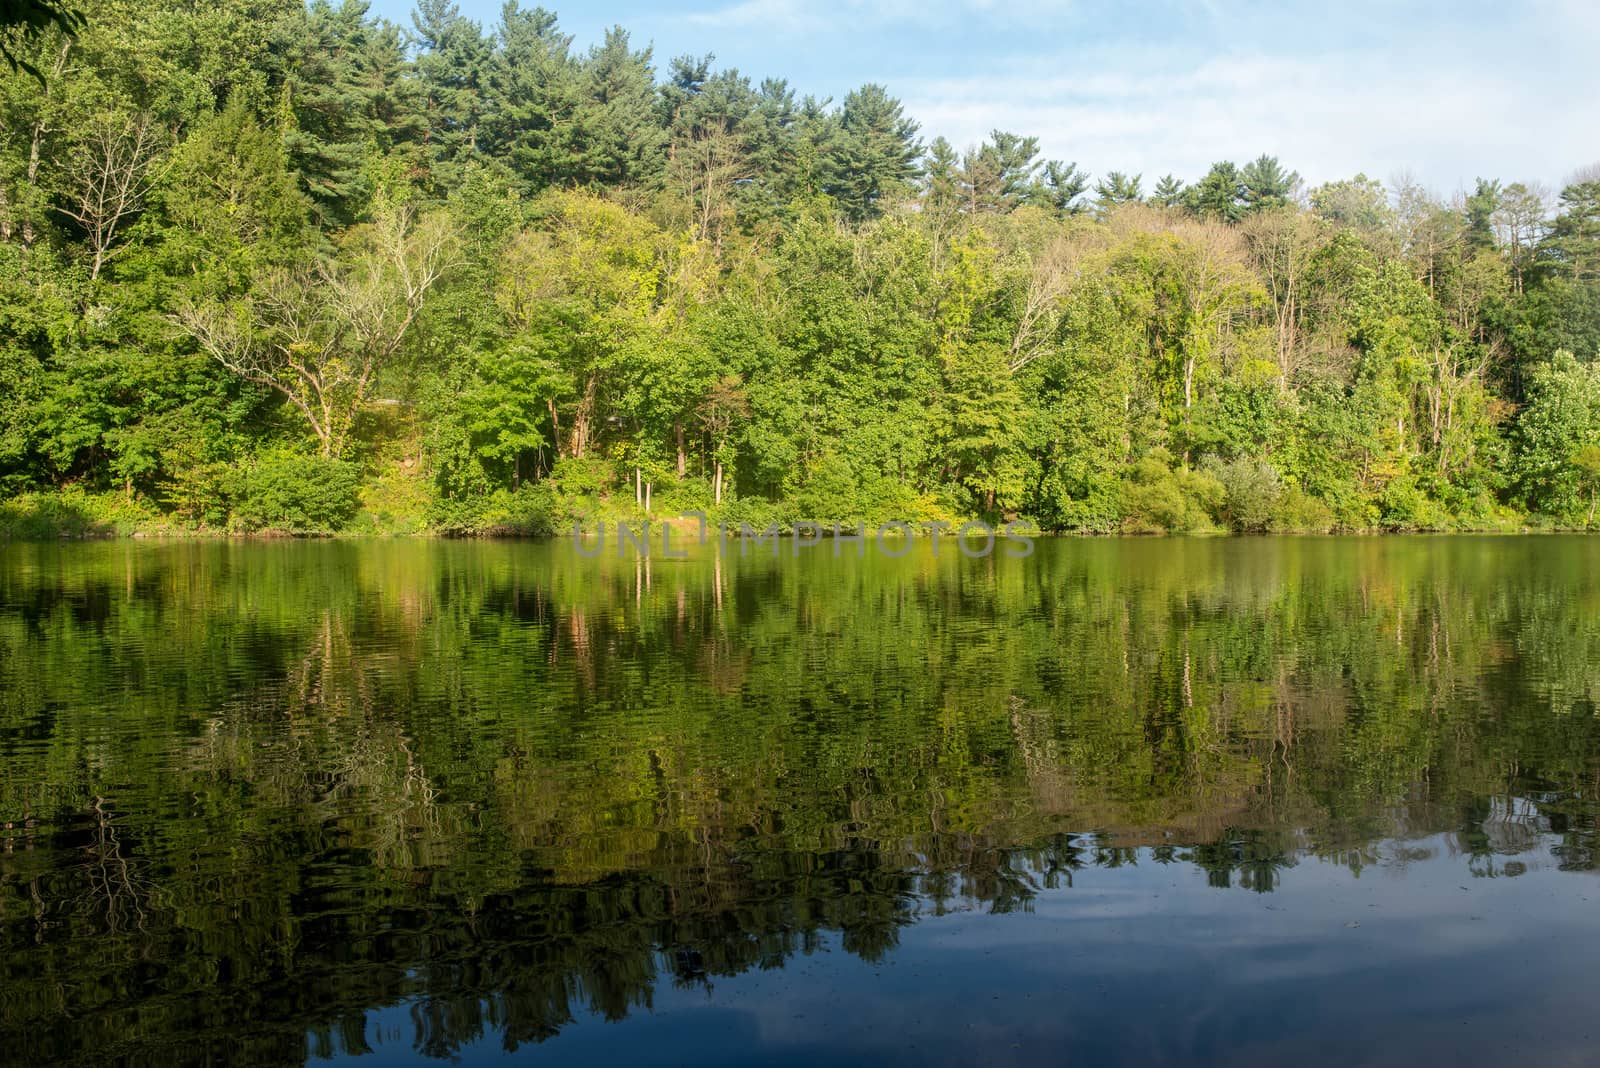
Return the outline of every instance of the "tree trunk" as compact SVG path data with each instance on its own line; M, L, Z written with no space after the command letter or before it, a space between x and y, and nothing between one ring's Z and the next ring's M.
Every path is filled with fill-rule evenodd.
M47 131L42 118L33 125L26 176L29 187L37 187L41 157L41 141ZM45 100L49 99L51 90L65 70L66 62L75 38L66 36L44 90ZM32 247L36 237L32 219L25 213L22 222L22 238L25 246Z
M723 466L722 462L719 458L715 464L714 497L714 503L720 506L722 500L723 478Z
M1280 391L1287 391L1290 367L1292 363L1295 344L1295 334L1296 312L1292 278L1286 293L1285 306L1280 325L1279 358L1279 383Z
M681 420L674 424L676 443L676 475L680 480L686 475L686 452L684 427Z
M584 392L575 411L570 436L570 456L579 459L583 458L587 449L597 386L596 380L592 377L586 381Z

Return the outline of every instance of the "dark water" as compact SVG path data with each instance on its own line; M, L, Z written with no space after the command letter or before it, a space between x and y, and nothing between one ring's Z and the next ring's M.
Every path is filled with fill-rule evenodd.
M1591 1063L1600 1055L1600 805L1600 539L1540 538L1057 540L1022 561L916 549L902 561L809 549L798 559L582 560L564 542L0 546L0 1062L283 1064L330 1059L674 1063L865 1061L1284 1064Z

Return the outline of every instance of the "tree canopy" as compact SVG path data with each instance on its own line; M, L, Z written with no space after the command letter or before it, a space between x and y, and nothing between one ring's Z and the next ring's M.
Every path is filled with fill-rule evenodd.
M1600 183L1581 175L1560 191L1485 178L1454 198L1361 175L1312 187L1270 153L1184 178L1086 169L1045 155L1038 137L1000 128L964 147L922 127L887 86L865 84L836 103L690 55L662 61L619 27L582 49L550 11L511 4L486 28L444 0L421 0L407 28L374 16L360 0L229 0L203 7L96 0L78 21L48 19L4 38L17 67L0 71L0 407L0 531L23 532L48 501L71 498L92 527L181 529L544 530L669 509L709 509L721 522L1029 520L1046 530L1429 529L1591 524L1598 427L1576 413L1600 345Z

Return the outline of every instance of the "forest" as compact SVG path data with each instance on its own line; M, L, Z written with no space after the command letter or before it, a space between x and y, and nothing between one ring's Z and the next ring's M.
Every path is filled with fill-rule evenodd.
M109 533L537 534L699 508L720 522L1024 520L1052 533L1509 530L1593 526L1600 473L1600 165L1579 171L1558 191L1509 173L1444 196L1403 175L1307 183L1270 152L1187 176L1103 172L1042 156L1038 138L1002 129L969 146L924 130L888 88L869 83L835 101L719 66L710 54L661 61L620 27L582 49L547 10L508 3L493 27L466 19L446 0L420 0L408 27L375 18L361 0L222 0L209 4L91 0L80 24L8 31L0 77L0 538Z

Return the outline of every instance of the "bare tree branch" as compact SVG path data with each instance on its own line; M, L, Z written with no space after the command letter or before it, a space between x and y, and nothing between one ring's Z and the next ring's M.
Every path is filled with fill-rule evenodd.
M171 319L210 356L237 376L278 391L306 417L324 456L338 456L343 450L356 417L367 403L377 376L399 351L428 294L450 266L456 239L454 229L443 216L431 215L415 220L402 208L383 215L356 240L346 262L325 260L309 270L270 273L241 299L182 305Z
M166 139L148 114L115 118L105 115L93 124L86 137L75 146L69 158L68 203L56 210L81 225L93 255L91 279L96 279L111 254L119 231L143 209L146 197L154 181L154 168Z

